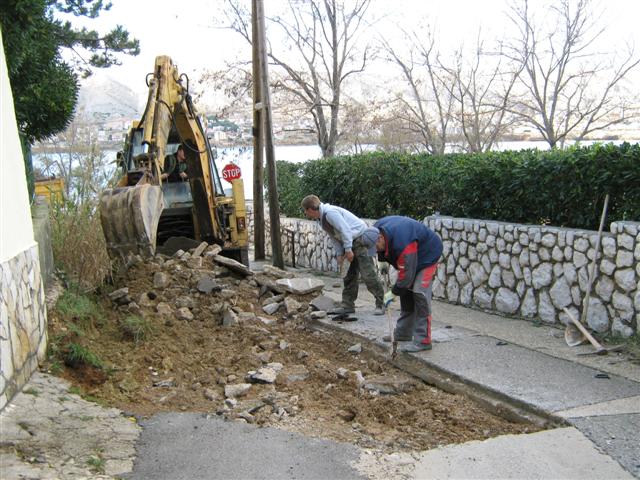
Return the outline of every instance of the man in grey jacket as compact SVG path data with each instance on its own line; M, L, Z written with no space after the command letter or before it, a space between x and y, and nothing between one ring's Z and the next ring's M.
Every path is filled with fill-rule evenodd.
M368 227L364 222L346 209L321 202L317 195L308 195L302 201L302 207L306 216L319 222L323 230L327 232L333 241L338 255L338 264L340 268L344 259L349 261L350 265L347 273L343 280L344 284L341 307L331 312L337 314L346 314L355 312L355 301L358 295L358 277L361 276L367 288L374 295L376 307L373 314L380 315L385 314L384 298L384 289L376 271L375 265L372 257L376 254L375 244L378 237L378 230L372 227Z

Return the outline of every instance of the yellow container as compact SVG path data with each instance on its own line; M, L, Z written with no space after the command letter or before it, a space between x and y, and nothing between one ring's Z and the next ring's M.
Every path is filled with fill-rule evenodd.
M62 178L52 178L54 179L39 180L35 181L35 195L44 197L49 203L61 201L63 200L64 190L64 182Z

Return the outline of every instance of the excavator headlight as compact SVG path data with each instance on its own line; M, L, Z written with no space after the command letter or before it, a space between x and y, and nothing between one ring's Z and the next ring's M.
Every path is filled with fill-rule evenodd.
M238 217L237 220L237 227L238 231L242 231L246 229L246 221L245 217Z

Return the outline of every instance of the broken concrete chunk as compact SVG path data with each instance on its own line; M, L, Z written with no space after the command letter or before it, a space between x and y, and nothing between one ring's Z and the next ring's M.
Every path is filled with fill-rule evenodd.
M156 305L156 311L161 315L172 315L173 312L170 305L165 302L161 302Z
M263 306L263 310L266 314L271 315L272 315L279 309L281 304L279 303L272 303L274 304L269 304L265 306Z
M326 312L331 311L339 306L339 302L337 302L333 299L325 295L320 295L312 300L309 305L314 309L318 311L324 311Z
M315 311L311 312L310 317L315 320L325 318L327 317L327 312L322 310L317 310L319 311Z
M214 244L215 245L210 245L205 252L205 257L209 257L214 256L218 254L222 251L222 247L220 245Z
M277 285L273 278L261 273L257 273L254 278L258 284L262 287L264 287L268 290L276 292L280 294L285 293L285 289L281 286Z
M191 309L196 307L196 303L192 297L186 296L180 296L176 298L175 302L175 306L178 308L187 308Z
M236 313L232 310L228 309L224 311L222 325L227 327L235 325L239 324L238 323L238 317Z
M209 245L206 241L202 241L194 250L192 254L192 258L196 257L200 257L205 250Z
M348 373L349 373L348 369L344 368L341 367L340 369L339 367L336 373L338 377L339 378L343 379L347 379L348 377Z
M220 399L222 397L221 396L217 390L206 388L203 392L205 398L211 401L215 401Z
M225 385L224 390L226 398L236 398L241 397L247 394L251 387L251 384L245 383L239 384L229 384Z
M131 300L128 295L129 291L128 287L124 287L111 292L108 296L111 300L119 304L125 304L130 302Z
M176 317L180 320L190 321L193 320L194 316L192 312L186 307L177 308Z
M231 299L238 296L239 292L235 290L229 289L223 289L219 292L219 296L224 299Z
M277 320L275 319L258 316L257 319L261 322L266 325L271 325L277 322Z
M170 283L171 279L170 275L164 272L155 272L153 277L153 281L154 287L162 289L167 287Z
M415 382L410 379L401 379L393 377L381 376L376 376L374 377L370 377L363 383L362 387L366 390L380 394L387 395L394 395L408 391L415 387Z
M265 265L262 271L266 274L274 277L279 279L288 278L294 278L295 274L291 272L288 272L277 267L270 265Z
M215 278L207 275L200 277L196 286L197 290L202 293L208 294L215 290L221 288L217 284Z
M253 275L254 273L248 267L241 263L235 260L220 255L216 255L212 257L213 261L219 264L224 266L233 271L245 275Z
M198 269L202 267L203 263L203 261L202 257L196 257L194 258L190 258L187 260L187 264L190 268L194 269Z
M278 295L274 295L270 297L266 298L262 301L262 305L265 306L274 303L278 303L284 300L285 296L284 294L280 294Z
M362 352L362 345L359 343L358 343L349 347L347 351L354 354L358 354Z
M291 293L302 295L322 290L324 287L324 282L321 280L313 278L291 278L289 279L282 279L276 280L276 285Z
M291 297L286 297L284 301L285 309L288 314L293 314L299 311L303 306L302 304Z
M270 352L262 352L255 355L262 363L266 364L270 362L272 355L272 353Z
M261 368L256 371L249 372L248 376L250 382L255 383L260 383L271 384L275 382L277 376L277 372L273 369L267 366Z

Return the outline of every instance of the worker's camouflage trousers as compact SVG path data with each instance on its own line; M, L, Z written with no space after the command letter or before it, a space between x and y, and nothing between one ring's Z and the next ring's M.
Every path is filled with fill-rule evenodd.
M361 236L353 240L352 250L354 254L354 258L344 279L344 287L342 295L342 307L353 308L358 295L359 281L359 276L361 277L366 286L369 291L375 298L376 307L383 307L383 300L384 292L382 284L377 272L373 257L368 255L368 250L362 243Z

